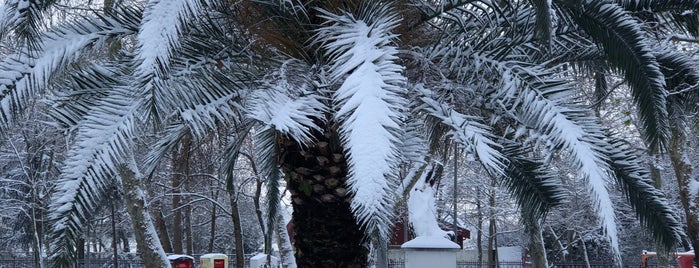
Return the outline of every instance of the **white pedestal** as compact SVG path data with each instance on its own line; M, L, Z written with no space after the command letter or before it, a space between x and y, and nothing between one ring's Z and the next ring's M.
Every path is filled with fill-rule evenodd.
M460 249L459 245L443 237L438 237L424 236L422 237L418 237L405 243L401 247L405 252L405 268L422 268L429 267L452 268L456 268L457 253Z

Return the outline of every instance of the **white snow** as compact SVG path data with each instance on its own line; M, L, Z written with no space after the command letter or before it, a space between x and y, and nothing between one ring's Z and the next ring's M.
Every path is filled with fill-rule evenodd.
M200 258L223 258L223 257L227 258L227 255L220 253L210 253L202 255L201 254Z
M271 127L280 132L289 135L295 139L304 142L311 140L310 133L311 129L318 129L318 127L310 118L322 118L322 113L325 109L325 105L314 95L292 98L279 89L271 89L269 90L260 90L254 94L248 116L261 122L268 127Z
M169 260L187 259L189 259L194 260L193 256L185 255L171 254L173 255L168 255L167 258Z
M689 183L689 188L690 200L692 200L696 198L699 193L699 181L692 179L691 179Z
M402 245L401 244L401 248L414 248L419 249L417 248L423 249L427 248L427 249L431 248L438 249L460 249L459 245L443 237L439 236L419 236L414 239L407 242Z
M141 63L137 66L136 75L143 77L155 74L159 71L159 66L168 66L172 51L179 47L178 37L181 31L182 24L188 19L196 15L202 6L200 0L150 0L147 4L143 16L142 24L137 37L137 42L138 48L137 59Z
M497 149L498 143L491 139L492 135L489 127L478 122L480 118L470 116L457 112L446 104L440 103L428 97L423 97L422 100L429 107L423 108L433 116L438 117L443 123L451 128L450 135L459 142L465 145L469 153L475 154L482 163L493 171L498 174L504 174L505 170L505 158ZM423 89L427 95L431 94L425 89Z
M339 107L335 117L341 122L340 131L342 142L346 145L349 165L349 175L348 182L350 190L353 195L351 206L359 222L366 226L369 232L378 231L382 237L387 235L394 202L393 193L396 181L393 168L396 164L398 155L397 147L400 142L400 131L401 111L404 101L401 94L405 91L402 87L406 80L401 73L403 68L395 63L397 49L389 44L393 35L389 32L395 23L395 17L387 16L369 25L362 21L342 15L327 15L329 20L336 22L322 29L319 35L325 42L325 46L334 63L331 67L331 79L336 81L344 79L340 87L333 95L333 101Z
M416 236L429 236L446 237L447 233L440 228L437 221L434 189L429 184L424 182L424 174L419 180L411 191L407 201L409 220L412 226Z

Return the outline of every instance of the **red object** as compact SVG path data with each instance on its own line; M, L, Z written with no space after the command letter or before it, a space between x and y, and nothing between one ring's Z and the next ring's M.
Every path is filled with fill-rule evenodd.
M215 259L214 262L214 268L225 268L225 261L221 259Z
M177 258L179 259L169 261L171 262L171 267L174 268L194 268L193 260L188 258Z
M693 263L694 257L692 256L678 256L678 263L680 267L681 268L691 268L693 267Z

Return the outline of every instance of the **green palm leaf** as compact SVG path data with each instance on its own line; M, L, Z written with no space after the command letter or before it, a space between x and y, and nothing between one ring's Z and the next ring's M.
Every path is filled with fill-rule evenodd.
M631 87L634 100L638 107L645 140L651 149L661 149L666 147L669 137L669 125L666 104L667 92L665 88L665 79L651 50L639 23L635 20L619 5L606 1L585 1L581 4L575 4L574 1L560 0L555 3L558 3L569 10L569 16L573 18L581 28L599 44L605 53L611 67L623 73Z
M556 206L562 203L566 196L558 178L548 168L543 162L534 158L518 143L508 142L508 145L503 148L504 154L507 158L509 163L505 174L502 178L502 183L516 200L523 211L534 218L539 219L543 219L550 210Z
M697 12L699 9L699 0L614 0L625 9L645 17L655 17L657 21L662 23L667 21L678 29L681 29L694 36L699 36L699 16Z
M611 140L607 149L609 152L609 164L615 176L617 184L621 189L630 204L634 210L642 225L647 228L654 239L664 246L666 250L670 250L680 243L684 233L682 224L678 221L679 217L676 212L666 205L668 202L664 194L659 190L653 187L653 182L650 178L650 174L644 166L639 157L633 153L627 143L622 140L616 139Z

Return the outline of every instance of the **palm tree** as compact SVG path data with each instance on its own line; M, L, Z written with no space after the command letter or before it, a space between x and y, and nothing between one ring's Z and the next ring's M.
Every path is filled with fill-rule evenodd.
M692 20L673 16L697 7L696 1L579 1L573 0L533 1L333 1L270 0L266 1L153 0L129 9L125 0L108 12L77 16L47 29L42 23L42 14L60 8L57 1L6 1L0 12L0 36L22 46L0 62L0 130L9 127L31 98L46 97L52 102L55 123L66 132L71 143L53 206L53 259L56 267L69 267L74 256L74 242L115 178L121 178L127 203L140 205L129 210L139 242L139 251L149 267L166 266L163 251L152 229L140 185L182 138L191 135L194 141L222 127L241 130L229 147L225 170L231 178L241 142L251 134L260 151L260 169L268 178L268 230L274 230L280 178L285 180L292 197L297 265L304 267L365 267L367 260L367 241L389 235L397 185L410 183L396 174L402 162L420 170L440 153L435 145L448 140L459 144L511 191L525 213L525 223L535 225L564 198L554 177L545 169L552 162L539 156L541 151L568 155L588 185L600 218L614 248L618 248L613 210L605 184L609 181L618 184L654 238L670 249L685 234L661 192L654 188L639 158L591 115L592 109L579 103L580 90L566 75L574 66L601 74L612 72L622 74L632 90L649 148L666 149L671 133L667 106L670 83L660 67L688 71L687 66L661 61L647 41L652 38L634 10L660 14L673 28L690 29ZM150 153L137 165L136 144L148 133L157 133Z

